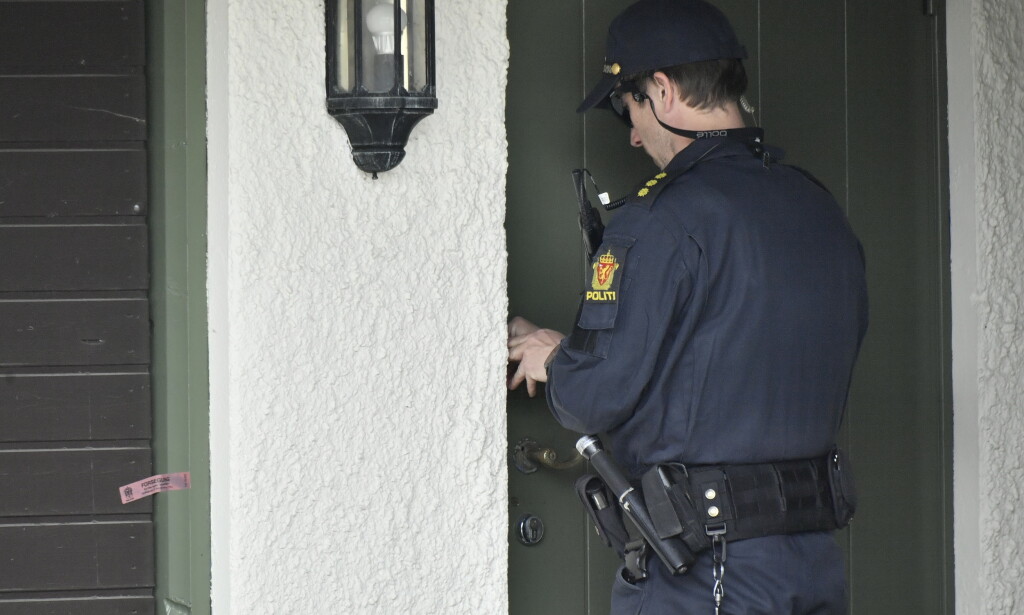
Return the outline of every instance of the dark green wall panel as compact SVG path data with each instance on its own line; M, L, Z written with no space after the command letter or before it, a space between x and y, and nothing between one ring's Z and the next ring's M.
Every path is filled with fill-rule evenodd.
M25 442L128 440L149 439L151 431L149 374L144 367L129 368L122 366L112 372L92 365L87 372L63 368L0 370L0 442Z
M5 557L0 558L0 597L4 592L153 586L152 524L147 520L122 519L118 520L88 520L56 523L52 522L0 521L0 542Z
M30 592L15 594L0 594L0 615L155 615L151 590L129 590L123 589L105 590L94 590L74 592Z
M0 431L0 613L5 615L154 613L154 544L151 517L153 499L121 506L116 487L152 475L149 363L149 231L147 227L147 116L145 56L145 4L144 0L0 1Z
M148 286L148 231L144 219L139 218L137 223L75 224L4 224L0 219L0 256L4 265L0 268L0 292L14 291L127 290L145 290Z
M20 76L0 76L0 142L144 141L146 137L145 80L143 75L44 75Z
M144 297L130 298L78 298L66 296L52 299L27 298L23 299L13 298L9 295L0 295L0 366L65 365L124 365L149 363L149 330L148 303Z
M133 147L126 143L119 148L109 144L103 149L92 148L88 149L0 149L0 217L36 217L121 216L144 215L147 211L146 152L139 143Z
M80 0L75 1L0 2L0 70L43 70L57 66L83 71L117 67L123 71L127 67L144 65L143 6L139 1L98 1Z
M153 499L147 498L123 505L117 488L152 476L152 461L148 441L136 444L126 443L111 449L110 444L87 448L54 449L37 445L10 450L0 450L0 494L17 496L0 499L0 517L31 517L61 515L83 515L151 512Z

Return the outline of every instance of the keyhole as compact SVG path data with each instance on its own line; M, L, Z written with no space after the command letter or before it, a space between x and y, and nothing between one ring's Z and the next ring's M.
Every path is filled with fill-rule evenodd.
M532 514L525 514L518 520L518 537L521 543L527 546L534 546L542 540L544 533L544 525L542 520L538 517Z

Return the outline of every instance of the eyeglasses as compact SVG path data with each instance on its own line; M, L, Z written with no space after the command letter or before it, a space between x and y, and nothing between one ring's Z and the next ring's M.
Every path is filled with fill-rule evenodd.
M629 116L629 111L627 105L622 101L622 96L626 94L631 95L634 101L639 104L649 99L649 96L640 90L634 81L623 82L614 89L610 96L611 107L615 112L624 122L631 129L633 125Z

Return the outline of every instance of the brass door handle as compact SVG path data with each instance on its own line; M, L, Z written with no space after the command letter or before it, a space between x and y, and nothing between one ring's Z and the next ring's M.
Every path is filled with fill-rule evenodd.
M584 457L577 452L568 460L560 461L557 453L552 447L545 447L528 438L524 438L514 446L512 456L515 467L521 472L527 474L535 472L541 466L555 470L564 470L574 468L584 461Z

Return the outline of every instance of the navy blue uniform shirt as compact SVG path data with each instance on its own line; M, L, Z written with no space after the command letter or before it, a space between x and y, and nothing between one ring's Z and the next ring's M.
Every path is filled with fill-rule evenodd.
M863 252L844 215L830 194L802 172L778 163L765 164L743 142L718 138L698 140L680 152L666 168L669 184L654 198L634 198L610 221L595 260L574 333L565 338L548 368L547 399L559 423L579 433L607 433L610 450L634 479L654 464L675 461L690 464L735 463L799 459L825 454L835 443L846 402L852 368L868 321ZM689 168L673 181L672 171Z
M673 461L687 464L742 463L810 458L833 449L846 404L852 369L867 325L867 303L863 252L841 209L828 192L799 170L777 163L767 164L742 142L719 138L695 141L672 160L665 176L652 180L649 194L631 200L608 226L595 258L574 331L564 339L548 367L547 400L558 422L579 433L604 433L611 452L634 480L654 464ZM723 614L846 613L843 555L828 531L751 539L729 544ZM617 577L613 592L613 613L678 614L711 612L711 554L705 550L687 575L672 578L656 559L650 562L651 577L634 586Z

